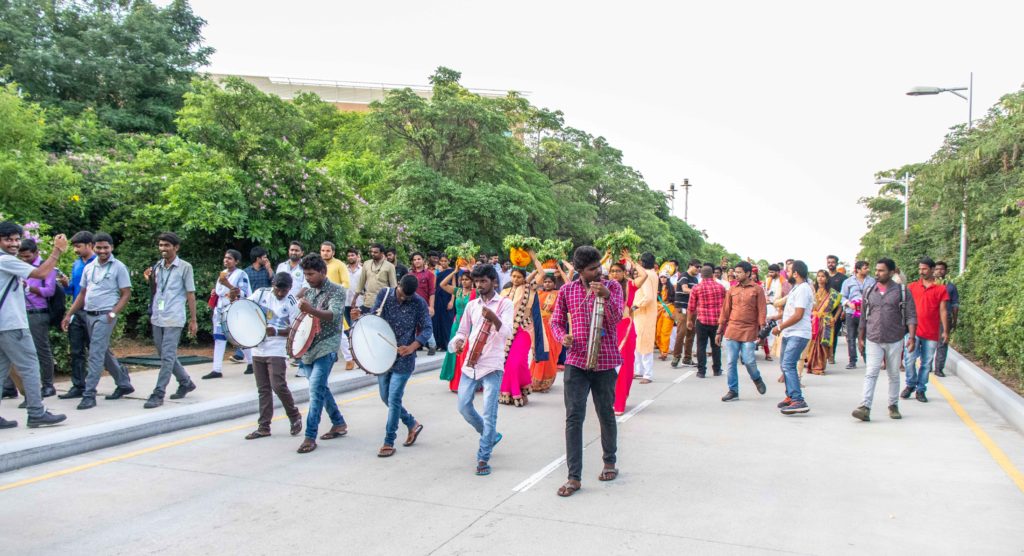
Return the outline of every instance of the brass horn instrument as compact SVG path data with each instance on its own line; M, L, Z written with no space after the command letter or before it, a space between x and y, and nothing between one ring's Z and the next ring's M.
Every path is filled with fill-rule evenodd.
M605 302L604 298L595 295L593 301L593 306L588 334L586 368L590 370L596 370L600 348L600 344L603 333L604 308Z

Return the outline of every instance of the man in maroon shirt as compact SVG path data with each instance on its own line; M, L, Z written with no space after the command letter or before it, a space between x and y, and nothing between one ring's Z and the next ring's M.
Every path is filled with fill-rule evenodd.
M906 372L906 386L901 394L902 398L907 399L916 392L916 399L921 402L928 402L925 394L931 367L939 342L947 343L949 326L948 317L948 306L949 296L946 286L937 282L934 275L935 263L930 257L922 257L919 262L920 279L910 284L907 289L912 296L917 314L916 343L914 350L908 350L905 355L904 365Z
M696 330L697 348L697 378L706 378L707 362L706 346L710 341L712 353L712 367L714 375L719 377L722 373L721 362L721 346L714 340L718 326L726 292L725 288L713 279L714 269L710 264L704 264L701 271L702 280L691 290L688 306L688 317L686 325L689 330Z
M433 271L426 267L426 261L422 253L418 252L414 252L411 257L412 268L410 274L416 277L418 284L416 293L426 301L430 317L432 318L434 314L434 309L436 286L436 277ZM427 346L429 355L433 356L436 352L436 345L433 333Z
M569 479L557 492L559 496L568 497L581 488L583 424L587 409L588 394L592 393L600 425L604 467L598 479L602 481L614 480L618 474L616 467L617 431L613 407L617 377L615 370L623 361L618 346L616 327L622 316L624 302L620 283L610 280L601 280L601 254L593 246L581 246L574 251L573 262L580 277L560 288L551 319L551 328L555 341L562 343L566 354L563 387L566 410L566 455ZM604 299L603 319L598 342L599 349L596 364L588 365L589 332L596 298Z

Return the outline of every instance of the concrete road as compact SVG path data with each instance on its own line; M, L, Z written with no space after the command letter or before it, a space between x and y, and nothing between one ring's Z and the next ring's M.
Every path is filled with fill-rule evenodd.
M1024 550L1024 493L1010 477L1024 466L1024 439L955 378L938 379L944 388L932 387L930 404L902 401L903 421L891 421L884 410L884 385L879 385L874 421L865 424L849 417L859 401L863 368L848 372L840 367L824 377L804 377L810 414L784 418L774 406L784 395L777 364L760 362L770 390L760 397L741 368L741 401L725 404L718 400L726 391L724 376L697 380L691 368L674 369L657 362L655 384L634 384L629 407L638 408L619 427L619 480L607 484L596 480L602 458L595 415L588 415L583 489L568 500L554 494L565 479L562 386L547 394L535 394L526 408L501 407L499 429L506 436L493 455L491 477L474 477L476 435L455 410L455 398L433 373L412 378L406 394L407 408L426 426L417 444L388 459L377 459L386 411L373 388L339 396L351 433L306 455L295 454L300 439L287 436L285 420L276 421L272 438L244 441L254 419L242 419L176 433L0 475L0 505L9 511L0 524L0 548L6 554L562 554L751 554L760 553L845 554L919 553L940 554L1021 554ZM988 440L986 445L955 411L941 389L958 402ZM993 446L1008 458L1000 465L992 455Z

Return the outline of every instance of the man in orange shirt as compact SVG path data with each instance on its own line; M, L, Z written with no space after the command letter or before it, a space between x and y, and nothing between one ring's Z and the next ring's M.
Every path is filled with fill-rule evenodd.
M741 261L734 266L734 276L738 283L726 292L725 301L722 309L716 343L722 345L723 337L728 370L727 374L729 391L722 399L723 403L739 399L739 387L737 365L740 356L759 393L763 395L767 390L757 367L755 355L759 332L766 324L766 308L767 302L764 290L752 280L752 265L745 261Z

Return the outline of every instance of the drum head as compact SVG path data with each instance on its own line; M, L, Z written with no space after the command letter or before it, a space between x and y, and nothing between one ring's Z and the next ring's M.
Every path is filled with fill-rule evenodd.
M289 332L287 343L287 351L290 356L297 359L301 357L309 348L315 335L314 329L317 322L317 318L303 312L293 324Z
M350 342L353 358L360 368L372 374L380 375L389 371L397 358L397 345L394 333L390 326L384 319L374 315L365 315L356 321L351 330L351 338Z
M266 337L267 320L264 312L258 304L249 300L237 300L226 308L222 322L222 326L227 339L233 344L242 348L252 348L261 343Z

